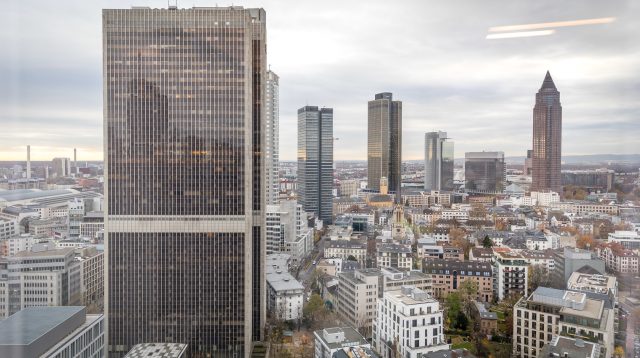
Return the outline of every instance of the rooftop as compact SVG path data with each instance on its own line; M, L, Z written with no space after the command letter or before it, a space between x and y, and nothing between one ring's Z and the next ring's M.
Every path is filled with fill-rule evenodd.
M426 292L420 289L413 286L403 286L398 290L392 290L384 292L384 297L388 297L388 298L396 303L401 303L405 305L414 305L428 303L435 303L439 302Z
M555 354L560 357L599 357L600 346L598 344L584 341L584 340L561 336L553 336L550 342L543 347L541 356L549 357Z
M142 343L134 346L127 354L125 358L179 358L185 355L187 344L175 343Z
M319 340L331 350L343 348L349 346L356 346L361 345L370 346L367 340L359 333L354 329L350 327L334 327L332 328L326 328L322 330L318 330L314 332L315 337Z
M616 277L612 276L596 274L586 274L578 272L573 272L570 277L567 283L567 289L581 291L588 291L602 294L606 294L610 291L615 289L616 285Z
M48 197L74 193L76 191L66 189L52 190L26 189L19 189L15 190L0 190L0 201L20 201Z
M474 300L474 304L479 314L482 319L486 319L497 320L497 313L488 311L483 303Z
M60 306L58 307L28 307L8 317L0 322L0 346L23 345L25 346L33 343L40 338L48 334L73 316L81 313L84 317L85 307L81 306Z
M276 292L281 291L288 291L299 290L304 291L304 286L292 276L292 275L285 271L286 272L266 273L266 280L269 286L271 286Z

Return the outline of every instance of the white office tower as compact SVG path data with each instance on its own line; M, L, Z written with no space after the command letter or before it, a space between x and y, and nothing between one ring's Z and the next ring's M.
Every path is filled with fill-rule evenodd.
M279 189L279 77L273 72L269 70L267 74L265 102L266 107L265 126L265 169L266 199L267 205L273 205L278 203Z

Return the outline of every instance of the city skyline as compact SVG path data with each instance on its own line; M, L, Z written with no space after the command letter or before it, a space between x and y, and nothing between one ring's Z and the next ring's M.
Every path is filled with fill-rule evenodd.
M631 21L640 9L640 5L630 1L608 4L579 2L581 6L560 6L554 3L501 6L500 15L493 14L497 3L466 4L477 15L474 23L453 21L458 14L444 4L409 3L400 7L392 7L376 2L364 9L353 3L316 8L306 4L247 1L241 4L246 7L262 6L270 15L270 64L281 80L281 160L295 160L295 125L297 108L306 102L334 108L336 145L335 160L366 160L366 134L361 129L366 123L367 102L373 92L390 91L404 102L403 156L405 160L422 160L422 138L427 131L446 130L456 143L455 158L462 158L464 152L492 149L504 151L506 156L525 156L530 141L531 92L538 88L540 75L551 70L557 85L563 89L564 115L563 152L568 155L591 154L630 154L638 152L635 142L640 130L634 125L640 106L635 100L640 92L637 79L627 75L640 70L640 60L634 55L640 48L633 37L639 25ZM71 157L72 148L78 147L78 161L102 159L100 47L99 9L103 7L130 7L131 3L117 1L73 4L74 17L63 26L50 24L65 7L46 4L35 6L26 1L8 4L2 39L12 50L0 64L0 72L10 79L0 87L4 98L0 103L1 122L5 129L1 134L0 160L19 160L26 157L25 145L32 145L32 160L49 160L53 157ZM561 29L551 36L518 39L486 40L487 29L492 26L602 17L616 17L613 23ZM301 41L319 43L330 56L310 57L297 52L291 44ZM165 8L167 4L160 1L140 1L137 5ZM34 31L36 22L53 29L45 33ZM597 142L584 141L584 137L599 137ZM207 5L202 0L194 5Z

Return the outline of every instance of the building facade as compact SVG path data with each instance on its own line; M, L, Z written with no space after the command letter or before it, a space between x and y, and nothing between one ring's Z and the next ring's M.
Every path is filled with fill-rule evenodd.
M265 167L266 201L267 205L274 205L278 203L279 189L280 184L279 179L279 76L270 70L267 73L265 99Z
M553 191L562 194L561 171L562 116L562 107L560 101L560 95L548 71L541 87L536 96L536 102L533 111L533 146L532 169L532 180L531 191Z
M431 277L434 297L443 299L450 293L459 289L463 282L470 280L475 281L478 289L476 300L483 302L492 302L494 297L492 264L488 262L448 260L444 259L434 259L430 258L424 260L422 266L422 271Z
M499 194L504 192L506 180L506 166L504 160L504 152L465 152L465 190L470 193L489 194Z
M387 178L389 191L393 192L396 198L400 199L402 163L402 102L394 99L391 92L376 93L374 100L368 102L368 150L367 154L368 168L368 188L380 192L380 182L382 178Z
M541 357L540 352L545 345L551 343L555 335L584 340L602 345L607 350L603 357L611 357L613 353L614 341L614 325L615 319L614 309L608 306L605 301L589 297L586 293L562 290L545 287L539 287L529 296L522 297L514 306L513 323L513 357L532 358Z
M100 314L86 314L85 308L81 306L70 306L68 307L36 307L28 308L0 322L0 356L4 357L81 358L105 358L104 349L106 342L105 336L104 316ZM33 329L25 329L29 326Z
M312 212L326 224L330 224L332 220L333 160L333 108L319 108L315 106L306 106L298 109L298 169L297 173L298 187L298 201L302 204L305 211Z
M103 10L103 46L105 178L106 308L110 358L122 356L136 344L150 342L176 342L188 344L193 355L249 356L253 341L261 340L265 315L264 242L265 171L264 152L266 65L266 15L264 10L233 6L156 9L142 8Z
M424 190L440 190L449 191L453 190L454 147L453 142L447 140L447 133L439 131L437 132L429 132L425 134L425 179Z
M413 358L419 358L427 353L450 348L446 343L443 328L443 312L440 308L439 302L420 289L410 286L404 286L399 290L385 292L382 299L378 300L373 332L373 339L374 349L384 358L400 357Z

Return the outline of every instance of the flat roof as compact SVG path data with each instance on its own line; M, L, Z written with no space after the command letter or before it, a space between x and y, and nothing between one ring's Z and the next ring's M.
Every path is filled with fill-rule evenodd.
M28 345L53 330L74 315L84 310L85 306L60 306L56 307L28 307L10 316L4 320L0 321L0 346L17 345Z
M177 343L142 343L134 346L125 356L125 358L179 358L185 354L187 348L187 344Z
M354 329L350 327L334 327L321 330L314 331L314 335L324 343L330 349L337 349L342 348L348 346L365 345L369 346L369 342L358 332ZM325 331L329 334L333 334L344 333L344 340L337 342L328 343L324 336Z
M75 193L77 191L66 189L49 190L31 189L18 189L16 190L0 190L0 200L11 201L18 201L41 198Z

